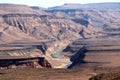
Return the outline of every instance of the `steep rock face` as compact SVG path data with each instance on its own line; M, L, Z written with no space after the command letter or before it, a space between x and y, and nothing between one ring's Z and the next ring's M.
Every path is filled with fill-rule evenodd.
M120 57L119 59L120 51L120 44L119 42L120 38L112 38L108 40L108 38L104 38L100 39L101 38L97 39L79 39L70 44L68 45L70 46L65 47L67 48L63 50L63 55L68 57L71 59L69 60L73 62L72 63L69 68L83 68L81 67L88 68L92 68L90 69L99 68L107 68L105 67L113 68L120 67L120 61L119 63ZM118 43L115 43L116 42Z
M52 68L52 66L49 62L45 57L46 55L42 51L44 48L43 49L44 45L43 47L39 47L39 48L36 46L32 47L30 46L26 46L25 48L25 44L23 47L22 44L20 48L19 46L21 45L16 45L13 47L13 44L10 48L10 44L8 47L3 47L6 49L2 49L2 47L0 47L1 51L0 49L0 69L4 69L15 68L44 68L42 67L48 68ZM41 44L40 46L42 46ZM18 46L18 48L16 47Z
M19 58L15 59L6 59L0 60L0 69L8 69L21 68L42 68L43 67L48 68L52 68L50 64L49 65L48 61L41 57L42 58L21 58L17 59Z
M68 64L67 67L68 68L72 68L77 65L80 64L81 64L85 63L84 58L87 56L85 54L86 50L84 46L82 45L78 45L74 43L76 42L73 42L71 43L65 48L64 49L62 52L62 55L66 56L64 57L69 57L69 61L72 62Z
M19 34L23 34L19 37L23 37L23 41L25 36L28 40L31 38L35 40L35 39L38 40L54 40L52 39L56 40L58 39L60 40L65 39L69 39L69 41L71 36L71 40L76 39L80 37L79 33L82 29L82 26L77 24L72 21L68 19L62 18L58 18L54 16L44 15L28 14L9 14L5 15L1 15L1 23L3 22L3 24L1 24L1 29L2 27L1 32L1 36L6 34L3 33L5 33L10 34L15 37L17 36L15 35L19 36ZM14 32L10 31L14 29Z

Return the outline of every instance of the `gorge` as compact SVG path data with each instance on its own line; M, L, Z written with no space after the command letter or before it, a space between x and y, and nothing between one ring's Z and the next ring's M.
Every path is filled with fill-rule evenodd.
M84 76L88 78L83 80L87 80L92 76L96 75L98 73L94 71L96 71L100 69L102 70L107 68L108 69L119 68L120 66L119 58L120 52L120 7L120 3L100 3L96 4L84 4L86 5L78 4L66 4L59 6L48 8L48 9L31 6L15 4L0 4L0 68L1 70L10 69L20 69L37 68L43 70L41 69L47 68L52 70L53 69L58 69L62 70L63 68L73 70L72 72L74 73L74 70L80 72L78 71L83 71L83 72ZM76 74L74 74L78 76L80 75ZM89 74L86 73L88 72ZM75 79L78 80L80 79Z

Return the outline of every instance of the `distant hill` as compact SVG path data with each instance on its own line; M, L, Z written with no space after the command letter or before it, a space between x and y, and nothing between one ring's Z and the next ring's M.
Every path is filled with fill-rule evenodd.
M120 3L101 3L85 4L74 4L70 3L72 4L65 4L61 6L58 6L50 8L47 10L45 10L51 13L53 13L57 16L64 17L66 17L70 19L78 24L80 24L84 26L85 26L82 32L80 32L84 38L89 36L89 38L94 36L95 37L111 37L116 36L114 37L119 37L120 31L119 33L120 29L119 23L120 21L119 17L120 15Z
M33 9L26 5L14 4L0 4L0 12L3 12L1 13L0 14L10 13L14 13L14 14L18 13L23 14L34 14L32 13L37 14L45 14L45 12L39 10L39 11Z
M55 9L53 10L60 9L90 9L94 10L92 9L104 10L113 9L111 10L116 9L114 10L119 9L120 9L120 3L97 3L83 4L79 4L71 3L69 4L70 3L59 6L51 7L48 9Z

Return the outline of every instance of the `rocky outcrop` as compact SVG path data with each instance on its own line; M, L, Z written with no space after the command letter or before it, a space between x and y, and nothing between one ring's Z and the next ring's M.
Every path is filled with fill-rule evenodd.
M51 68L53 67L49 64L51 63L47 63L49 62L42 57L38 57L36 58L19 58L13 59L15 58L11 59L0 59L0 69L8 69L21 68L41 68L45 67L46 68Z
M69 59L71 62L71 64L68 64L67 68L72 68L77 65L80 64L81 64L85 63L84 59L86 55L85 56L86 48L85 47L81 45L77 45L73 42L70 44L64 49L62 54L67 57L69 57Z
M34 44L30 46L26 45L28 44L21 45L23 44L13 44L5 45L4 43L4 47L2 46L0 46L0 68L2 69L17 68L44 68L42 67L48 68L52 68L52 66L46 58L45 56L46 56L44 52L45 51L44 49L44 45L36 44L36 45Z

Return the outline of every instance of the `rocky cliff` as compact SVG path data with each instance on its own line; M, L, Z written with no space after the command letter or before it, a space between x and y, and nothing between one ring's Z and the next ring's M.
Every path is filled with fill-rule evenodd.
M24 43L24 47L22 44L11 44L5 45L4 43L4 47L2 46L0 46L0 69L4 69L17 68L44 68L42 67L48 68L52 68L52 66L47 59L45 55L45 52L44 52L46 48L45 45L34 45L36 44L29 46L30 45L25 45Z
M21 68L44 68L42 67L47 68L52 68L51 64L46 60L45 61L44 57L35 57L37 58L33 57L35 58L17 58L13 59L15 58L7 59L0 59L0 69L14 69L18 68L16 69Z
M68 67L71 68L89 68L93 69L100 68L113 68L120 67L119 59L120 51L120 47L119 38L111 39L108 40L108 38L104 38L100 39L79 39L70 44L63 50L63 55L69 57L71 62L73 63ZM118 43L115 43L116 42Z

